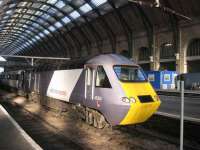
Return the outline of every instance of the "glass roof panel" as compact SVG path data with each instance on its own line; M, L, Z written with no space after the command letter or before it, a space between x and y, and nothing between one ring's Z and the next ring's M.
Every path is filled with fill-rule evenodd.
M92 3L97 7L107 2L107 0L91 0Z
M42 39L40 37L36 35L35 38L38 40Z
M33 23L33 24L34 27L38 27L40 25L36 23Z
M30 8L27 12L27 13L32 14L36 13L35 12L34 10L30 10Z
M10 14L14 11L13 10L10 10L6 11L6 14Z
M34 42L38 41L34 38L32 38L32 41Z
M47 14L43 14L42 17L45 19L47 19L51 16Z
M24 6L29 2L21 2L17 5L20 6Z
M51 33L47 30L44 30L44 33L47 35Z
M30 19L35 20L36 18L37 17L34 16L30 17Z
M30 18L32 16L28 15L24 15L23 18Z
M22 26L26 28L29 27L25 24Z
M32 44L33 44L33 41L32 40L28 41Z
M60 22L56 22L54 25L58 28L61 28L63 26Z
M37 21L42 24L44 23L44 20L42 19L38 19Z
M48 29L53 32L54 30L55 32L56 28L52 26L51 25Z
M58 1L56 0L48 0L47 3L52 4L54 4Z
M64 7L65 5L66 4L62 1L58 1L56 4L56 7L60 8L60 9Z
M50 8L50 7L46 5L42 5L42 7L40 7L40 9L45 11Z
M9 16L4 16L3 19L5 19L9 18Z
M16 6L15 2L14 4L10 4L9 7L10 8L12 8Z
M73 12L69 14L73 19L76 19L81 16L80 15L76 10L74 11Z
M71 20L67 17L65 17L61 19L65 24L69 23L70 21Z
M58 11L56 9L52 8L51 8L47 11L51 14L54 14Z
M24 9L21 8L20 9L16 9L15 12L20 12Z
M44 37L46 36L42 33L39 33L39 36L43 38Z
M89 4L85 3L87 4L82 5L79 9L84 13L86 13L92 10L92 8Z
M37 3L33 3L31 7L36 8L38 8L42 6L41 4Z
M38 11L34 14L40 16L40 15L44 14L40 11Z

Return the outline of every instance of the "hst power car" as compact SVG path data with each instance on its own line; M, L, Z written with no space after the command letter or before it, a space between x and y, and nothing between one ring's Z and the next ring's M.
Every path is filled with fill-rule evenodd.
M39 89L45 91L47 96L55 99L64 101L68 103L74 104L84 109L82 112L85 117L86 121L95 126L102 128L106 120L111 126L120 125L124 125L135 124L144 122L151 117L153 113L157 110L161 102L158 97L151 85L147 80L141 68L130 60L120 55L114 54L106 54L104 55L100 55L93 58L86 62L83 69L59 70L55 71L49 76L50 72L42 73L36 73L34 82L36 87L40 87ZM46 82L47 86L44 86L44 83L39 83L46 79L47 73L50 78L49 82ZM41 86L46 88L45 90ZM37 84L41 84L40 86Z

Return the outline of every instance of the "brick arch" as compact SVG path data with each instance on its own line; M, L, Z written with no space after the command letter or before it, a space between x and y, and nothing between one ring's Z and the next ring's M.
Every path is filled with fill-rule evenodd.
M149 56L150 58L151 53L150 49L147 47L143 46L139 48L139 61L149 61Z
M198 38L194 38L189 41L188 44L186 51L186 56L192 57L193 56L200 56L200 37Z
M160 59L166 59L175 58L175 51L176 53L175 48L173 44L169 42L164 42L166 43L161 44L160 49Z

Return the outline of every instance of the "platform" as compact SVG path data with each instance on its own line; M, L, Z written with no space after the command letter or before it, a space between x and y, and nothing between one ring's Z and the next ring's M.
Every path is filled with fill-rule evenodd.
M41 150L42 148L26 133L14 120L3 107L4 106L0 105L0 149L3 150Z

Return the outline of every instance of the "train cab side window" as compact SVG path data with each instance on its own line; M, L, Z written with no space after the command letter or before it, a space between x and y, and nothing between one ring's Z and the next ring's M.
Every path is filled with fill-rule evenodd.
M97 68L96 77L96 87L103 88L111 88L111 85L105 71L102 66L98 66Z

